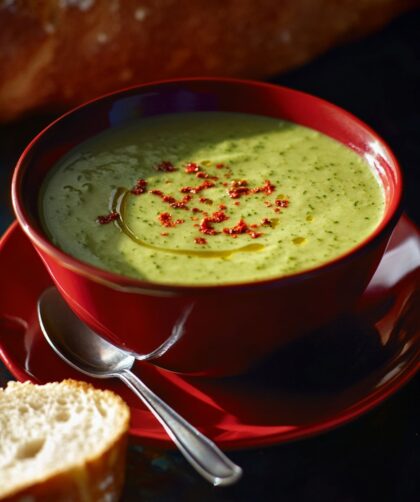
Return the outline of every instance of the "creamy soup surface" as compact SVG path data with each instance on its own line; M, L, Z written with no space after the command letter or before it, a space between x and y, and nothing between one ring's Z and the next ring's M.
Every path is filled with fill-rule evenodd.
M107 270L150 282L199 285L256 281L290 274L317 266L344 253L359 243L378 225L384 210L384 195L380 185L366 161L348 148L319 132L279 119L237 113L202 112L166 115L142 119L122 128L109 130L78 146L61 159L48 175L41 190L40 209L44 228L53 243L74 257Z

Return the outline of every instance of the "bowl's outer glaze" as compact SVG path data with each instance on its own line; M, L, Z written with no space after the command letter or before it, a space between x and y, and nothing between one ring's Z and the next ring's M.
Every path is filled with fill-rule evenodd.
M112 94L91 102L64 115L39 134L26 149L18 163L13 180L12 197L18 221L36 248L58 288L75 313L93 328L113 342L133 352L142 354L151 352L169 340L169 344L154 361L157 365L176 371L200 375L215 376L241 373L282 345L333 319L351 306L363 291L378 265L399 215L402 187L400 170L392 153L383 141L363 123L338 107L312 96L285 88L262 83L227 79L192 79L146 85ZM38 214L38 189L46 173L62 155L82 141L106 129L122 125L133 119L164 113L174 113L188 111L232 111L265 115L286 119L318 130L349 146L368 159L383 184L387 209L379 227L368 239L346 254L320 267L288 277L245 284L194 287L165 285L142 282L95 268L70 257L49 243L40 225Z

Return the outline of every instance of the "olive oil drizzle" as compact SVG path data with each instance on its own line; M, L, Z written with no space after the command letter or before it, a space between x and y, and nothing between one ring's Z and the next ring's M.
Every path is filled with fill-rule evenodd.
M264 250L264 245L255 243L244 246L231 250L220 251L208 250L193 250L181 249L165 248L147 243L136 235L127 224L124 217L127 196L130 196L130 191L123 187L119 187L112 192L109 207L111 212L117 212L120 216L114 223L124 234L137 244L146 248L173 254L195 256L205 258L219 258L228 259L233 255L237 253L248 252L258 252Z

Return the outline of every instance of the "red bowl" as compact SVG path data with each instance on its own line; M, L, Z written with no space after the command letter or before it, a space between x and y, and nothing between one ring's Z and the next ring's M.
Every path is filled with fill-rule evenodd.
M332 320L350 307L363 291L378 265L400 213L402 185L400 169L394 156L382 139L366 125L347 112L318 98L286 88L259 82L224 79L196 78L155 83L128 89L94 100L65 114L42 131L26 148L16 166L12 186L12 198L18 221L38 252L60 292L76 314L96 331L114 343L136 354L145 354L156 350L156 356L151 362L174 371L198 375L217 376L241 373L283 345ZM376 171L385 191L386 208L379 226L363 242L337 258L315 268L289 276L249 283L205 286L166 285L141 281L103 270L82 262L58 249L48 239L41 226L38 211L38 190L47 172L66 152L87 139L107 129L120 126L136 117L191 111L225 111L249 113L281 118L318 130L348 146L367 159Z

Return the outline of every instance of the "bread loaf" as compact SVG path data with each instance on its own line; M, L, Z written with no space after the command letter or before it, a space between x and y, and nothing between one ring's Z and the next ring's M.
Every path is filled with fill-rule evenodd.
M0 389L0 499L12 502L112 502L118 500L124 478L126 440L129 418L129 408L120 397L108 391L97 390L87 383L66 380L60 383L51 383L44 385L12 382L4 389Z
M300 64L340 42L357 37L380 27L398 13L420 4L418 0L143 0L1 0L0 8L0 121L10 120L29 110L39 108L64 108L112 90L143 82L174 77L219 75L260 78L268 76Z

